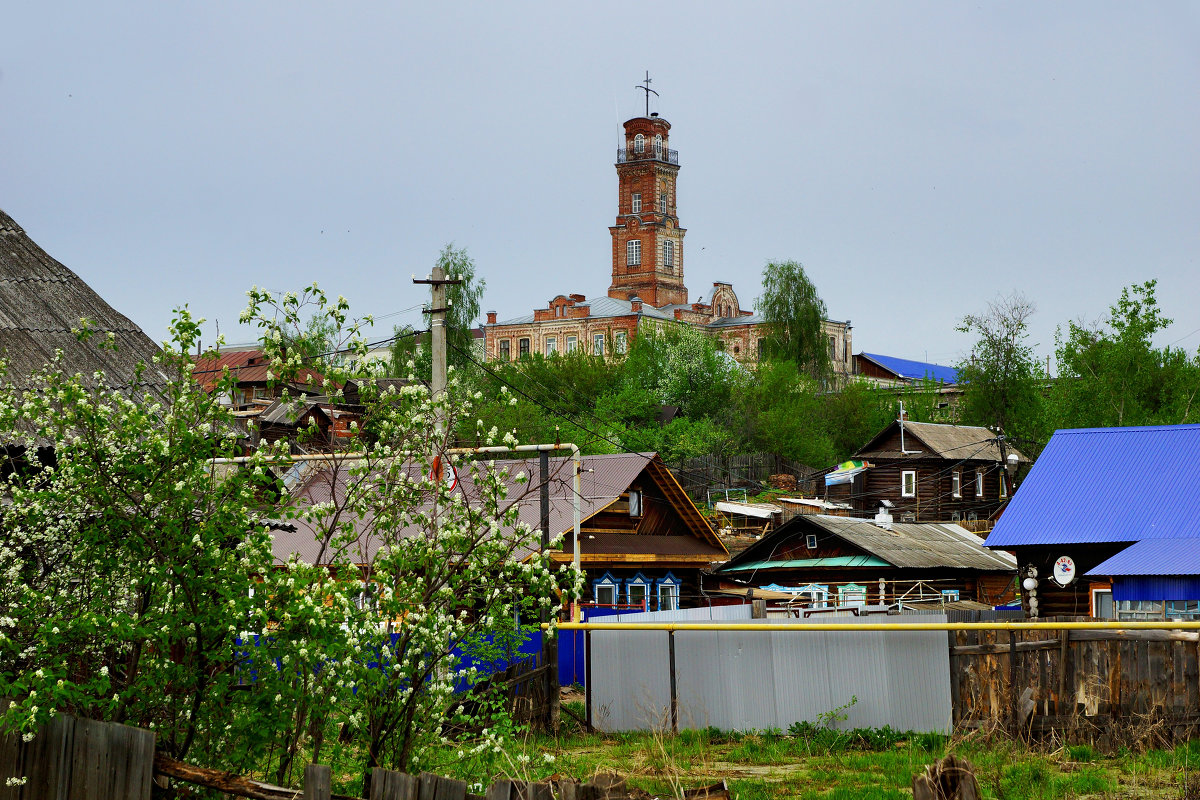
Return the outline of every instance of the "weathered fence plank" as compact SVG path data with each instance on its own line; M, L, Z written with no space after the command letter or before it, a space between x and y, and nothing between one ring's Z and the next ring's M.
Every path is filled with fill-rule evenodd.
M303 787L304 795L304 800L331 800L331 768L326 765L314 764L310 763L305 766Z

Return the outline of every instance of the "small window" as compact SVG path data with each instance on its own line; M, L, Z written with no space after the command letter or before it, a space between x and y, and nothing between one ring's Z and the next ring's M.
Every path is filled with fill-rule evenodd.
M635 214L640 213L642 209L641 193L632 193L631 198L631 211Z
M643 135L639 133L634 138L634 151L637 155L643 153L645 148L645 139Z
M668 213L668 193L660 193L660 212L665 214Z
M511 360L511 343L509 339L504 339L499 341L499 360L503 361L507 361Z
M916 522L916 515L912 512L904 512L901 516L901 522L907 523L911 523Z
M962 520L961 511L952 511L950 515L951 522L959 522Z
M566 352L571 353L575 352L577 348L577 337L572 335L566 336Z
M976 497L984 497L984 475L982 471L977 471L975 474L975 493Z
M530 353L530 338L521 338L518 343L519 353L519 357L527 357Z
M626 601L627 605L637 608L638 607L645 609L648 597L648 582L640 573L635 578L631 579L626 582Z
M605 335L602 333L593 335L593 355L599 356L603 356L604 354Z
M859 607L865 605L867 598L866 587L861 585L851 583L842 586L838 588L838 606L847 607Z
M641 264L641 241L636 239L627 241L627 266L636 266Z
M594 590L595 604L603 606L612 606L616 604L615 597L616 587L612 585L597 585Z
M629 515L632 517L640 517L642 514L642 493L638 490L630 490L628 499Z
M544 349L545 355L549 356L556 353L557 345L557 341L556 337L547 337L545 341L545 345Z
M943 602L956 602L960 600L960 590L956 589L943 589L941 592L941 598Z
M623 331L616 332L614 337L615 351L619 354L625 354L627 351L627 333Z
M999 476L999 497L1003 499L1008 497L1007 477L1002 471Z
M658 588L658 610L676 610L679 606L678 600L679 596L679 586L660 581Z
M661 134L656 134L654 138L654 153L656 158L661 158L663 151L663 142Z
M1112 594L1111 590L1106 589L1102 590L1097 589L1092 591L1092 616L1101 619L1114 619L1115 615Z
M806 536L805 541L807 549L812 550L817 549L818 545L818 537L814 534L810 534Z
M952 498L962 498L961 487L961 472L952 472L951 478Z
M663 244L663 258L664 266L669 267L674 267L674 242L671 240L666 240Z
M828 336L828 349L830 360L837 361L837 341L835 336Z
M916 497L916 470L906 470L902 472L902 497Z

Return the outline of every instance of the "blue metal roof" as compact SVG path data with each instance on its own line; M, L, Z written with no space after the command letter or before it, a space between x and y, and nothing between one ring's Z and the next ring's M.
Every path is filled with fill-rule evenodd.
M958 378L957 369L952 367L882 355L863 352L859 354L867 358L903 378L910 380L918 380L927 378L951 384L957 383Z
M1200 575L1200 539L1190 538L1175 539L1145 539L1130 546L1090 570L1086 575L1107 576L1172 575Z
M1090 543L1138 542L1145 539L1200 539L1200 516L1193 508L1200 493L1200 425L1189 425L1061 430L1055 432L985 542L988 547ZM1153 565L1157 574L1172 574L1168 564Z

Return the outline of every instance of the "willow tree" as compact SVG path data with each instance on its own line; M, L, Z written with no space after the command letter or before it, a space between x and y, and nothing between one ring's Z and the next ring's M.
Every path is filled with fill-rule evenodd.
M768 359L793 361L803 371L817 379L827 378L831 368L829 348L823 329L823 322L826 316L826 306L799 261L768 262L763 271L763 294L755 300L755 309L764 319L769 332L761 354Z

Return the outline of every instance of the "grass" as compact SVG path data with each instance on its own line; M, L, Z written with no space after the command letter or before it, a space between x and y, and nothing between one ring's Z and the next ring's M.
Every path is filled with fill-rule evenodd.
M995 800L1115 800L1122 797L1143 800L1200 800L1200 793L1188 793L1187 783L1200 790L1200 741L1165 750L1107 756L1088 745L1059 746L1056 750L1039 749L998 736L949 737L882 730L845 732L803 727L792 731L724 732L711 729L670 734L657 733L587 734L575 730L556 737L530 735L510 752L463 760L450 751L432 769L476 783L503 777L538 779L554 774L586 779L599 772L616 772L628 777L631 785L661 797L676 797L678 790L727 780L735 797L745 800L796 798L803 800L891 800L911 797L912 777L951 751L972 762L984 798Z

